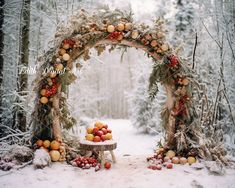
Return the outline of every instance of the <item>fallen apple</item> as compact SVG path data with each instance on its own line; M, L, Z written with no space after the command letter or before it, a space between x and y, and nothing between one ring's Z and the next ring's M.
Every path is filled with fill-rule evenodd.
M172 169L173 168L173 164L172 163L168 163L166 166L167 169Z
M109 162L105 162L104 166L106 169L110 169L111 167L111 163Z

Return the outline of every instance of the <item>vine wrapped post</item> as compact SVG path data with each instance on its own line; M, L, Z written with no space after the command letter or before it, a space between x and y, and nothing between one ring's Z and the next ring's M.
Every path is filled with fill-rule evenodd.
M174 103L173 90L171 85L165 85L166 92L167 98L166 103L166 107L169 113L168 122L166 125L167 142L164 144L166 144L165 147L171 149L174 147L175 142L174 139L175 141L174 135L175 137L175 118L171 115L170 111L171 112L174 106Z
M57 93L53 98L52 107L53 105L53 125L52 123L53 134L54 140L56 140L60 142L62 142L61 126L60 123L60 101L61 89L61 85L59 85L58 88Z

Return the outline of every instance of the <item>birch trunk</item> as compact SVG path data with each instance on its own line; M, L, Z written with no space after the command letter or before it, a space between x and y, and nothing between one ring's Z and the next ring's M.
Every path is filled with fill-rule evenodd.
M0 124L2 124L2 112L3 112L2 108L2 104L3 88L3 67L4 61L3 56L4 40L3 26L4 14L3 5L4 7L4 0L3 0L1 1L0 2L0 97L1 95L0 100ZM1 127L0 132L0 138L4 133L4 131Z

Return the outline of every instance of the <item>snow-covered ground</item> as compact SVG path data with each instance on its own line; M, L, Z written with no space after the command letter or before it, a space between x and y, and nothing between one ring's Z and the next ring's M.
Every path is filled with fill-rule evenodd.
M164 169L160 171L154 171L147 168L146 158L152 154L156 143L157 137L139 134L132 126L128 120L106 120L107 123L113 131L113 135L118 144L118 147L115 151L117 159L117 163L113 165L111 169L94 172L94 169L84 170L64 164L58 163L53 163L51 167L47 167L41 170L34 170L32 166L28 166L23 169L16 171L7 175L3 176L3 172L0 171L0 188L41 188L45 187L56 188L85 188L89 187L102 188L142 188L157 187L161 188L170 187L187 188L191 187L220 188L233 188L235 184L235 170L227 170L225 176L218 176L210 175L206 169L196 170L187 165L177 165L172 169Z

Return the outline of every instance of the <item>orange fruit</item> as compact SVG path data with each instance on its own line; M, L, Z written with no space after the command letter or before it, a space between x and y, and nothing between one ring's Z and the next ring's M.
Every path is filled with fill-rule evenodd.
M94 133L93 132L93 127L88 127L87 129L87 133L90 134Z
M43 147L48 148L50 147L50 141L49 140L45 140L43 143Z
M42 104L47 104L48 102L48 98L46 97L42 97L41 96L40 101Z
M48 91L46 89L42 89L40 92L41 95L44 96L46 95L46 91Z
M43 145L43 141L41 140L37 140L36 144L39 148L40 147Z
M59 142L55 140L53 140L50 144L50 148L53 150L58 150L60 147L60 142Z
M96 122L95 125L95 127L99 128L97 129L102 129L103 127L103 123L99 122Z

